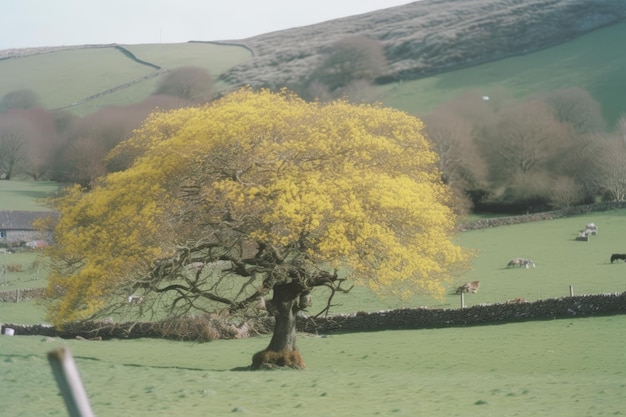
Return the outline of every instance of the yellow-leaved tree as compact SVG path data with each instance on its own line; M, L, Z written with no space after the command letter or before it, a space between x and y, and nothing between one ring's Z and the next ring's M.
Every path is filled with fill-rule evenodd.
M129 296L141 296L144 304L168 308L169 314L180 315L224 309L234 314L258 305L262 298L276 319L273 336L267 349L253 356L253 369L269 364L304 367L296 346L296 314L309 305L311 290L322 285L339 292L345 279L367 286L377 293L407 297L417 292L443 297L447 281L469 265L469 255L453 242L455 221L448 189L441 182L436 155L422 135L422 122L406 113L373 105L355 105L344 101L308 103L289 92L254 91L246 87L206 106L153 113L129 140L119 145L109 157L125 159L128 168L100 179L88 190L70 188L52 204L62 214L54 229L55 241L46 251L52 265L48 291L48 314L55 324L100 317L127 303Z

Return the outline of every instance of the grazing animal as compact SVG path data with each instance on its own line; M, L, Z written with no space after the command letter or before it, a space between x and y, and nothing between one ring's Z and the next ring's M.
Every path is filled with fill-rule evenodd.
M509 300L506 301L506 304L518 304L525 303L527 302L525 298L521 297L519 298L517 298Z
M523 258L515 258L508 262L507 267L507 268L516 267L520 267L522 266Z
M467 293L476 293L478 290L480 285L480 281L470 281L472 282L468 282L457 288L456 293L456 294Z
M591 231L590 232L590 234L595 235L597 235L598 229L597 225L594 224L594 223L590 223L586 225L585 230Z
M612 254L610 259L611 263L615 263L613 262L616 261L620 259L626 262L626 254Z

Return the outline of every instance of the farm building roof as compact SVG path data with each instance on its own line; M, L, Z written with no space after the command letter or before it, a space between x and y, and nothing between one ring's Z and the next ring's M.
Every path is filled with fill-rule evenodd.
M49 211L0 211L0 230L34 230L33 223L35 220L51 216L58 216L58 213Z

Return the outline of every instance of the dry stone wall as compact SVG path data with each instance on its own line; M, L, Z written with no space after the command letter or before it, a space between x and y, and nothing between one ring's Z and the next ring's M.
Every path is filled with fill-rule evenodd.
M432 309L426 308L393 310L376 312L339 315L321 319L310 319L299 322L299 330L314 333L376 331L380 330L437 328L492 324L539 320L545 320L602 315L626 314L626 292L614 294L588 295L541 300L529 303L492 304L475 306L459 309Z
M497 304L482 305L459 309L431 309L427 308L405 309L337 315L322 318L299 318L297 324L298 331L319 334L406 329L440 328L509 323L536 320L547 320L595 316L626 314L626 292L610 294L576 296L542 300L529 303ZM35 325L3 324L15 330L15 335L35 335L52 337L94 339L127 338L160 338L194 340L232 339L248 337L271 332L273 328L273 318L267 317L260 320L236 324L208 339L204 335L206 331L205 327L187 331L183 336L171 331L171 324L161 322L147 323L122 323L88 322L71 324L61 330L49 325Z
M555 219L597 212L626 208L626 202L607 202L595 204L576 206L547 212L535 213L524 215L501 217L475 220L461 224L456 228L461 231L475 230L501 226Z

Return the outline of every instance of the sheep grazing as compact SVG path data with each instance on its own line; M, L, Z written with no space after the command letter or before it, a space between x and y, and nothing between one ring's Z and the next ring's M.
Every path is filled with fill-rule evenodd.
M457 288L456 293L456 294L467 293L476 293L478 290L480 285L480 281L470 281L472 282L468 282Z
M516 267L526 267L527 270L531 265L534 269L536 266L532 260L533 259L523 258L515 258L508 262L507 267L507 268Z
M507 265L507 268L517 267L521 267L523 259L521 258L515 258L511 260L510 260Z
M594 223L590 223L585 226L585 229L581 230L576 238L576 240L583 241L589 241L589 237L593 235L597 235L598 231L598 227Z

